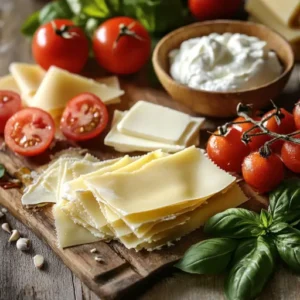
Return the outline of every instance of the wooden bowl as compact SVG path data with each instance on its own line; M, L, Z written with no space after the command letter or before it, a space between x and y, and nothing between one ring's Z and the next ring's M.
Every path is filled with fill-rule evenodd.
M271 99L275 99L283 89L289 78L294 65L294 55L291 46L282 36L265 26L254 23L238 21L218 20L220 21L213 21L196 23L178 29L168 34L159 42L154 51L152 59L155 71L161 83L174 100L183 103L194 111L207 116L220 117L228 117L236 115L236 108L238 103L253 104L254 110L263 108L269 104ZM242 33L250 36L254 36L266 41L270 50L274 50L277 54L283 66L283 72L278 78L271 82L261 86L237 92L213 92L194 89L179 83L172 79L169 73L169 54L171 50L178 48L182 42L191 38L208 35L212 33L227 33L225 32L238 33Z

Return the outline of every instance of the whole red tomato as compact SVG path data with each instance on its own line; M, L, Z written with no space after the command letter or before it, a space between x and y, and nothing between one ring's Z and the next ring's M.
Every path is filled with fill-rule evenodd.
M277 154L271 154L267 157L263 157L259 152L253 152L246 157L243 163L242 168L242 174L245 181L260 193L268 192L275 188L284 178L284 165L280 158Z
M252 151L256 151L267 142L271 138L267 135L257 135L259 136L255 136L251 137L251 141L248 144L251 150ZM254 125L250 123L241 123L239 124L234 124L233 127L240 131L242 134L247 131L251 129ZM262 131L258 128L256 128L250 131L249 134L256 134ZM238 118L233 121L236 122L241 122L245 121L245 118L241 117L238 117ZM261 118L255 117L254 120L259 121L260 119Z
M206 20L224 18L228 18L233 16L241 6L244 0L189 0L188 5L190 10L194 17L201 21Z
M285 141L283 145L281 151L281 156L283 161L287 168L296 173L300 173L300 145L290 142ZM293 137L296 138L300 139L300 134L295 136Z
M151 52L151 40L147 31L137 20L127 17L117 17L108 20L99 26L94 35L93 42L93 48L95 56L100 66L113 73L120 74L129 74L137 72L148 60Z
M228 133L224 136L219 136L213 135L209 138L207 146L207 153L210 159L217 165L224 170L229 172L233 172L240 173L242 163L245 157L249 154L250 150L249 146L244 144L241 140L241 132L234 128L230 128Z
M297 129L300 129L300 99L296 104L295 109L294 107L293 113L295 124Z
M275 118L274 116L269 119L262 124L269 130L276 133L282 134L286 134L294 132L296 128L293 115L286 110L282 108L280 108L281 112L283 116L280 121L280 124L277 123ZM280 153L283 143L282 139L278 141L274 142L271 146L272 150L276 152ZM275 112L275 108L267 113L261 119L265 119Z
M74 26L74 23L70 20L58 19L45 24L39 27L34 36L32 42L32 50L35 61L43 68L46 70L53 65L71 72L78 73L82 70L88 58L89 50L88 40L81 28Z

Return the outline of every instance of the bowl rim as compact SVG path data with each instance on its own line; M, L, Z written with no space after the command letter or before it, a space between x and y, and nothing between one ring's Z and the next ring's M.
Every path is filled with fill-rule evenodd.
M154 68L158 67L163 74L170 83L177 85L184 89L188 91L204 92L210 94L224 94L233 95L245 93L250 92L254 92L263 89L272 85L276 83L286 76L291 72L294 67L295 63L295 56L292 47L285 37L279 33L272 29L262 24L256 23L251 21L247 21L231 20L222 19L220 20L214 20L198 22L183 26L172 31L163 37L158 43L155 48L153 52L152 61ZM257 87L235 91L211 91L200 89L196 89L183 84L178 82L172 78L168 72L166 72L159 62L158 55L160 49L165 42L165 41L178 34L191 28L204 26L213 24L217 23L226 25L234 23L235 24L239 24L249 26L261 27L263 30L268 31L278 36L284 43L289 52L291 59L286 66L284 71L277 77L273 80ZM281 63L283 62L279 59Z

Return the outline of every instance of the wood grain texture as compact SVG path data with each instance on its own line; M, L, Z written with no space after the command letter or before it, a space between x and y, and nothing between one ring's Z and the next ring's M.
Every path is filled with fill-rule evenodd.
M8 213L7 218L12 227L19 229L21 233L32 241L33 249L31 253L27 254L20 253L14 246L7 243L8 234L0 230L0 300L26 299L57 300L81 300L85 299L94 300L99 298L77 278L71 272L53 252L50 248L29 230ZM205 276L192 276L180 273L176 273L163 279L160 275L155 275L151 283L143 290L144 295L140 297L129 295L125 299L141 299L145 300L158 299L186 300L203 299L223 299L223 282L221 277ZM19 27L24 18L45 3L35 0L18 0L12 20L16 24L14 33L10 35L14 40L14 46L7 54L0 53L0 75L7 74L7 65L12 61L32 61L29 44L19 33ZM300 288L299 277L287 271L284 267L280 267L259 299L272 299L277 300L282 299L299 299ZM291 109L294 103L300 96L300 66L297 66L287 88L281 97L279 103L285 107ZM134 95L135 100L146 99L153 101L166 97L164 92L158 92L155 97L150 88L143 92L141 91ZM42 254L46 259L47 265L44 271L39 271L34 268L32 262L33 253ZM129 81L145 85L146 80L142 73L131 77ZM208 120L207 127L213 130L217 124L221 124L224 120ZM130 90L134 89L135 84L129 83L125 86ZM179 104L178 108L190 112ZM166 106L172 106L170 101ZM2 37L0 28L0 42ZM111 154L106 154L107 159ZM4 3L0 0L0 6ZM206 135L202 134L204 140Z

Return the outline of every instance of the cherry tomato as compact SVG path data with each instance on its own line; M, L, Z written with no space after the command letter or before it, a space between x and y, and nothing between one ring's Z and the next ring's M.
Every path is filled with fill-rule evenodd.
M15 113L21 109L21 100L20 96L16 93L11 91L4 90L0 90L0 133L4 132L5 125L9 118Z
M209 138L207 146L207 151L208 155L213 162L221 168L226 171L231 172L237 172L237 173L241 172L241 166L244 159L250 152L250 148L241 141L241 132L234 128L230 128L226 136L217 136L213 135Z
M271 131L281 134L287 134L292 132L296 130L294 119L293 115L284 109L282 107L280 110L284 116L281 120L280 124L277 124L275 117L270 118L270 119L263 123L264 126ZM282 146L284 142L281 140L275 142L271 145L271 149L276 152L280 153ZM275 112L275 108L267 113L261 118L264 119L271 115L271 114Z
M104 68L113 73L122 74L129 74L137 72L146 63L150 56L151 50L151 40L147 31L138 21L128 17L117 17L108 20L102 24L100 26L95 32L93 40L93 47L95 56L99 64Z
M283 145L281 151L281 156L284 163L287 168L296 173L300 173L300 145L290 142L285 141ZM299 138L300 140L300 134L295 136L293 137L295 138Z
M284 178L284 165L280 158L277 154L272 153L266 158L262 156L259 152L253 152L248 156L246 157L243 163L242 168L242 173L245 181L260 193L268 192L275 188Z
M229 18L234 15L241 6L243 2L242 0L229 0L231 1L225 0L189 0L188 3L189 8L194 17L201 21L205 20L225 18Z
M74 23L70 20L58 19L40 26L35 33L32 42L32 50L35 61L43 68L46 70L53 65L71 72L78 73L82 70L88 58L89 48L88 40L81 28L74 26Z
M300 100L299 100L296 105L293 111L293 114L296 128L299 129L300 129Z
M107 109L105 105L98 97L93 94L89 93L82 93L69 101L63 113L60 126L63 133L66 137L72 140L77 141L81 141L88 140L95 137L101 133L106 127L108 122L108 114Z
M260 135L262 136L257 136L251 137L251 142L248 143L249 146L251 151L256 151L267 142L271 138L267 135ZM242 134L247 131L251 129L254 125L250 123L242 123L240 124L234 124L233 127L240 131ZM254 134L261 132L262 131L258 128L256 128L249 133ZM238 122L244 121L246 120L242 117L239 117L233 121ZM261 118L255 117L254 120L259 121L260 119Z
M5 142L9 148L13 150L14 152L24 156L34 156L39 154L43 152L48 148L52 141L54 137L55 129L55 125L51 115L41 109L31 107L33 108L26 108L16 113L7 121L4 132Z

